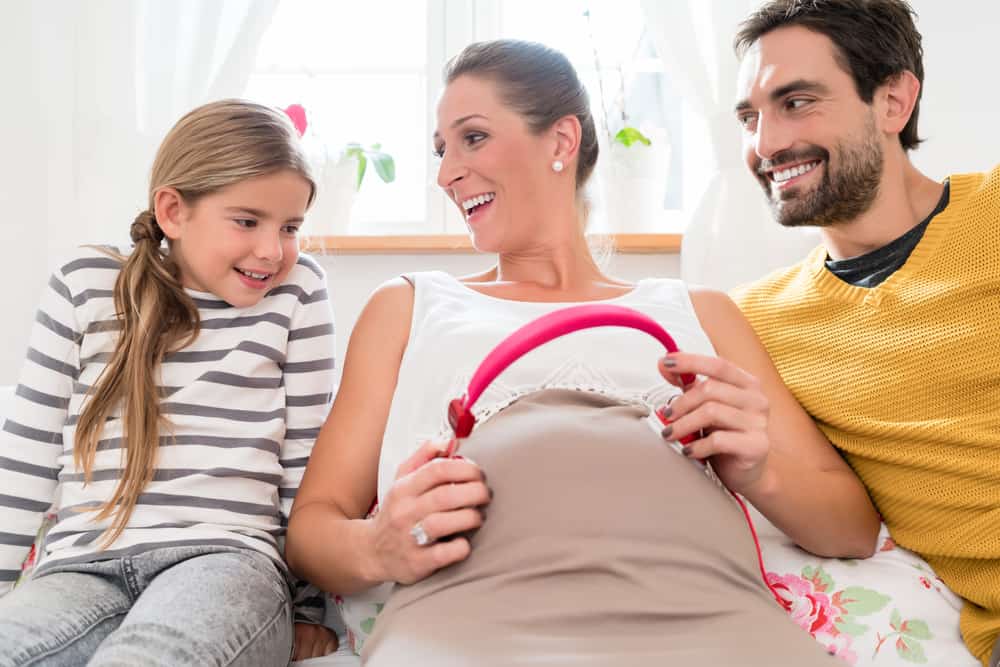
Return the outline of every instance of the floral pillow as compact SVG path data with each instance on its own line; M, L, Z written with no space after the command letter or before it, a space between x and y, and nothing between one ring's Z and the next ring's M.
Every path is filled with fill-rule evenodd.
M959 618L962 602L934 573L930 566L915 554L895 544L884 525L880 533L876 555L866 560L820 558L800 549L756 511L751 509L759 536L769 581L783 599L785 608L795 622L835 655L854 667L925 664L952 667L978 667L979 663L967 650L959 634Z

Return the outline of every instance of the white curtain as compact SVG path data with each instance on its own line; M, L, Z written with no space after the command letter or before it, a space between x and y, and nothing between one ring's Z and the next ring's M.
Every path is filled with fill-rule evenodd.
M642 0L643 11L657 51L691 111L702 131L684 131L684 165L704 164L707 182L691 214L682 244L680 273L687 282L725 289L756 279L772 269L795 262L819 242L815 230L784 230L773 220L767 208L762 190L749 173L742 159L740 131L733 114L736 93L738 62L732 50L732 40L739 23L758 4L751 0Z
M279 0L86 0L61 3L65 31L72 35L63 53L66 69L54 73L69 85L49 88L48 112L55 127L64 127L59 139L48 147L49 160L61 166L49 189L66 195L53 202L57 209L52 218L57 236L66 222L73 221L64 238L75 243L122 239L136 213L146 205L149 170L158 144L174 122L188 110L207 101L241 95L255 62L257 46Z
M0 115L0 138L5 152L0 164L0 246L6 250L4 262L0 262L0 282L7 286L3 302L4 312L18 315L6 330L6 345L0 348L0 385L13 383L24 354L31 318L53 262L80 243L127 242L128 225L146 204L149 169L159 141L177 118L196 105L215 99L241 95L254 65L258 43L279 0L32 0L28 2L0 0L0 79L4 86Z

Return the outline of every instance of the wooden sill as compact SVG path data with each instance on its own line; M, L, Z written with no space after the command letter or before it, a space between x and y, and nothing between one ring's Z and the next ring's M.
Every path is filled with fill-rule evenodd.
M450 235L428 235L310 236L302 237L301 250L315 254L472 254L477 252L472 246L468 236L460 234ZM595 240L609 237L615 253L630 254L677 254L680 250L682 234L616 234L608 236L594 235Z

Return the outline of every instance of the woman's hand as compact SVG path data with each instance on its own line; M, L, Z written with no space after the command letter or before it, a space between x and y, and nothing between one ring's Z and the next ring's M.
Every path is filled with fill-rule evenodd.
M700 459L711 458L712 467L721 480L733 491L744 494L764 478L770 447L768 428L770 404L757 378L723 358L677 352L660 359L659 370L667 381L683 389L684 393L662 409L670 423L664 428L664 437L677 441L693 433L697 439L684 446L685 455ZM689 385L682 385L681 376L684 372L702 376Z
M427 442L399 467L395 483L387 494L373 521L373 539L374 551L380 566L382 580L409 584L421 580L440 568L465 559L471 548L467 537L444 538L475 529L482 525L484 515L481 508L489 503L491 493L486 484L483 472L476 464L465 458L441 458L449 442Z
M294 623L294 650L292 660L297 661L317 657L321 657L335 652L338 647L338 637L333 631L322 625L303 623Z

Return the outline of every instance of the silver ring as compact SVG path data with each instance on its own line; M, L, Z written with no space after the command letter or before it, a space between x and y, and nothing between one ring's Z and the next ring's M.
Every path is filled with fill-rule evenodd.
M418 546L425 546L429 544L431 540L421 522L417 522L411 529L410 532Z

